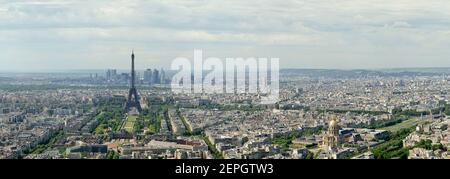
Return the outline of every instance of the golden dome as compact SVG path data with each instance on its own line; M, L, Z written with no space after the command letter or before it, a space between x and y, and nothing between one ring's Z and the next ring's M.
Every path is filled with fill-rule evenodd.
M329 126L337 126L337 119L336 115L331 115L330 118Z

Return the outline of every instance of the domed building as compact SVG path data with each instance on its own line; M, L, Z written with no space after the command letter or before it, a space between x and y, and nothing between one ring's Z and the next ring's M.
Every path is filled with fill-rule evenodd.
M327 150L331 150L331 151L335 150L340 146L341 140L339 133L340 128L338 125L337 119L336 115L331 115L329 124L328 129L326 133L323 137L323 142L322 147Z

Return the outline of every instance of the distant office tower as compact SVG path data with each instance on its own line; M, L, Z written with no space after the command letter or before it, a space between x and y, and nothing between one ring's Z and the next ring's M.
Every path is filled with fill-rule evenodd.
M135 72L135 83L140 84L141 80L141 73L139 72Z
M151 84L152 80L152 70L150 69L146 69L148 70L144 71L144 82L148 84Z
M111 71L111 75L113 79L117 76L117 70L116 69L112 69Z
M118 77L120 77L119 81L122 82L128 82L130 78L130 74L126 73L120 73L122 74Z
M165 84L166 79L165 78L165 73L164 69L161 69L160 76L160 82L161 84Z
M107 80L114 80L116 78L117 74L117 70L113 69L108 69L106 73L106 76Z
M136 88L135 85L136 76L134 64L134 57L135 59L134 51L131 56L132 60L131 78L129 94L128 97L127 102L125 105L125 110L126 112L130 111L131 108L134 107L140 112L142 111L141 105L140 105L138 93Z
M160 84L160 75L158 70L156 69L154 69L153 72L152 79L153 77L152 83L155 84Z

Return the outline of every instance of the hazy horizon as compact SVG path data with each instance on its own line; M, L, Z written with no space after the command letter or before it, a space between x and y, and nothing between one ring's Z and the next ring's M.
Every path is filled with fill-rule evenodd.
M291 0L279 1L263 0L256 2L250 2L237 0L221 1L186 0L159 1L127 0L103 0L83 1L37 0L29 1L21 0L0 3L0 64L0 72L7 71L31 72L42 71L57 71L113 69L128 69L131 50L134 49L136 54L136 65L138 69L169 67L172 60L178 57L186 57L192 59L194 49L202 49L205 57L218 57L223 59L227 57L255 57L280 58L280 68L319 69L365 69L450 67L450 3L444 0L438 0L431 2L424 0L368 0L364 1L352 0L339 1L319 0Z
M32 70L27 71L23 70L0 70L0 74L9 74L7 73L16 74L32 74L61 73L61 74L65 73L69 74L71 73L78 74L101 73L105 72L110 69L117 70L118 73L129 73L130 69L120 68L119 69L115 68L107 68L103 69L65 69L67 70L62 69L58 70L56 69L48 70L50 69ZM326 70L349 71L356 71L360 70L371 71L381 71L385 72L392 71L396 72L409 71L415 72L419 71L436 70L444 70L450 72L450 67L406 67L402 68L400 67L398 68L346 68L348 69L340 68L280 68L281 71L290 70ZM176 71L165 67L161 68L149 67L147 68L137 68L136 71L141 72L145 71L147 69L158 69L158 70L162 69L166 71Z

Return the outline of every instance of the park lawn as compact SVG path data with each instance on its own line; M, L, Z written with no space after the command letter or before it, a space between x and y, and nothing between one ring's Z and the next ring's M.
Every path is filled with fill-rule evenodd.
M304 148L306 146L303 144L289 144L289 148L296 149Z
M128 117L127 121L131 122L135 122L136 121L138 116L132 115L128 116Z
M412 118L407 120L392 126L381 128L381 130L387 130L391 132L396 132L400 130L400 129L409 128L410 128L419 124L422 124L426 122L425 120L422 120L418 118Z
M127 130L129 132L133 132L134 128L134 123L136 122L137 118L137 116L131 115L129 116L128 117L126 121L125 120L124 129Z
M146 126L147 132L154 134L156 133L156 127L154 125L150 124L147 128Z

